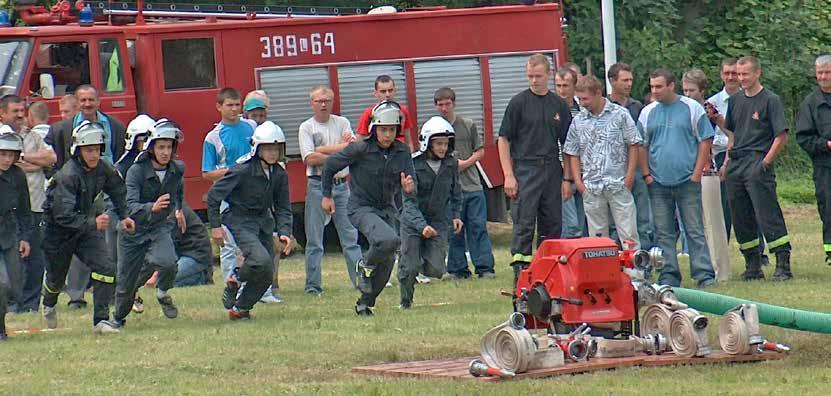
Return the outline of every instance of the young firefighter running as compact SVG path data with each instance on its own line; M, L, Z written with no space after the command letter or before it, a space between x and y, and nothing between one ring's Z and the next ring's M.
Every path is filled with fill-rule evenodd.
M122 219L120 226L127 232L135 232L135 222L127 216L125 200L126 191L124 183L113 166L101 160L105 144L104 126L98 122L85 120L72 131L71 157L49 183L44 211L45 230L44 249L47 259L46 278L44 282L43 297L44 317L49 329L57 328L57 317L56 306L59 294L63 288L72 255L77 255L92 271L91 275L94 292L93 332L97 334L118 333L118 325L109 321L109 306L114 293L115 263L111 262L104 238L104 231L108 229L111 220L107 213L95 217L93 203L98 195L103 192L110 196L117 216Z
M152 274L154 270L160 271L156 296L165 317L172 319L177 317L178 311L167 291L173 287L177 270L177 257L172 238L172 229L178 225L181 230L186 227L182 208L184 195L183 191L184 163L174 160L177 146L182 136L181 130L172 122L162 118L152 127L144 149L136 158L135 162L126 172L127 203L130 216L137 222L136 233L120 232L118 237L119 257L115 302L115 323L122 327L133 306L136 291Z
M394 196L403 192L408 195L416 192L413 164L409 149L406 144L395 139L402 134L402 111L397 102L384 100L372 110L369 138L349 145L343 150L327 158L321 178L323 194L321 205L325 212L334 213L335 207L332 197L333 179L336 173L348 166L350 170L350 195L348 204L349 218L352 223L368 240L369 248L356 266L357 286L361 293L354 310L360 316L373 316L372 307L389 279L393 266L395 252L400 243L395 227L396 210L393 201Z
M7 339L5 324L5 317L7 309L7 296L15 282L21 283L23 274L18 271L20 258L25 258L30 254L29 238L33 230L32 217L30 206L29 192L25 173L21 168L14 165L18 160L23 149L23 139L9 127L4 125L0 130L0 342Z
M457 160L448 154L454 151L455 132L451 124L443 118L436 116L425 122L421 129L419 137L419 151L414 154L413 165L415 170L417 195L405 195L401 223L401 234L402 243L398 271L401 294L400 309L407 309L411 307L414 295L414 285L419 272L429 277L440 278L446 270L445 262L448 250L448 232L451 228L456 235L462 231L463 223L460 217L462 199ZM449 224L448 207L452 210L452 224Z
M283 253L288 254L291 249L292 216L290 208L288 174L278 163L286 138L274 123L268 121L257 127L251 139L252 149L250 154L241 157L227 173L212 186L208 194L208 213L211 229L211 239L219 246L224 245L225 235L222 224L230 231L244 257L243 264L227 279L223 299L231 320L250 320L250 310L272 284L274 269L274 257L272 233L276 219L279 240L285 244ZM229 206L220 216L220 204L225 200ZM245 286L241 293L236 295L243 282Z

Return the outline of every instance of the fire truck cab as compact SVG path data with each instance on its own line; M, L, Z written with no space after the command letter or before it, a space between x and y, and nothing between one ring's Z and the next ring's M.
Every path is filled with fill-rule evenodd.
M433 91L446 85L457 91L457 113L478 123L487 152L480 168L483 182L491 193L490 218L503 218L505 203L500 187L503 180L495 142L504 110L511 97L527 87L524 65L530 54L541 52L551 57L554 65L562 64L566 55L559 4L399 12L391 14L301 18L284 18L160 20L117 26L99 22L87 27L73 24L0 28L0 95L15 93L30 101L45 101L49 106L52 122L59 120L58 100L84 83L99 88L102 111L127 123L140 112L155 118L165 117L180 123L186 135L177 156L186 163L186 200L197 210L205 207L204 197L211 184L200 176L203 138L220 118L215 108L215 96L222 87L234 87L244 94L255 89L265 89L270 101L267 117L285 130L292 201L301 212L306 188L305 168L299 156L298 126L312 115L307 92L315 85L328 84L335 92L334 113L347 117L356 128L361 111L374 104L373 81L383 73L394 78L397 89L396 99L407 106L419 125L434 114Z

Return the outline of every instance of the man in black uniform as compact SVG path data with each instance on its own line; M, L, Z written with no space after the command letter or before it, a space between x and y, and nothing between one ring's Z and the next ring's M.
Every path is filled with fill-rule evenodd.
M157 299L165 316L172 319L177 317L178 311L167 291L174 286L177 269L177 257L172 237L172 229L177 226L182 230L186 226L182 210L184 195L183 185L184 163L174 160L177 144L181 139L181 130L169 120L162 119L152 127L145 149L137 156L134 164L128 168L126 175L127 201L130 216L137 220L137 232L131 234L120 232L118 238L119 249L118 276L115 298L115 322L122 327L133 306L137 289L152 275L154 270L159 270L159 281L157 287Z
M125 199L126 191L124 182L110 163L102 160L105 142L104 126L97 122L85 120L72 133L71 157L49 183L44 211L45 230L44 249L47 259L47 268L43 291L44 317L50 330L57 327L56 302L64 284L72 255L77 255L92 271L91 275L94 292L93 332L97 334L118 333L117 325L109 321L109 306L113 296L116 270L115 265L110 259L103 232L108 229L111 219L107 213L95 216L94 200L103 192L110 196L116 215L122 219L120 226L127 232L135 232L135 223L127 214Z
M343 150L330 156L326 162L321 176L323 195L321 205L325 212L332 214L335 209L332 193L334 174L350 166L350 195L348 203L349 221L368 239L369 247L356 266L357 286L362 294L355 306L355 313L360 316L371 316L376 300L388 281L394 265L394 256L401 243L395 228L398 215L393 202L395 195L416 193L413 164L408 145L395 139L402 134L403 112L396 102L384 100L372 109L368 138L350 144Z
M23 139L8 126L4 125L0 129L0 341L6 340L5 316L7 309L7 298L15 283L19 284L23 283L23 275L20 269L19 262L20 258L26 258L30 252L30 246L28 242L33 231L32 216L27 180L24 171L15 165L23 151Z
M561 233L561 199L567 199L571 193L571 180L563 178L564 171L558 158L558 146L564 143L571 120L569 108L557 95L549 90L549 78L550 66L548 58L540 53L529 58L526 68L530 88L513 97L506 108L499 132L498 147L501 166L505 178L504 187L506 195L512 200L511 213L513 220L513 237L511 245L512 263L516 277L522 268L530 264L532 257L532 243L536 226L538 245L543 239L559 238Z
M242 253L244 258L242 265L234 269L223 294L223 304L227 308L230 320L250 320L250 311L273 282L274 266L274 249L272 235L276 221L279 240L285 244L284 254L290 253L291 245L292 216L290 207L288 175L278 162L281 156L281 146L285 146L285 138L281 130L273 122L267 121L257 127L251 139L252 149L250 153L238 159L236 164L212 186L208 194L208 213L211 229L211 239L221 247L226 239L222 224L228 228ZM225 200L229 206L220 216L220 204ZM245 286L237 297L239 289L244 282Z
M790 260L791 244L781 209L777 200L774 161L787 142L787 127L785 123L784 108L778 96L760 84L761 66L755 57L743 57L737 62L737 73L743 91L734 95L728 100L729 106L725 119L725 129L733 132L736 140L728 155L728 164L725 174L731 216L739 246L746 262L746 271L741 275L743 280L765 279L761 267L761 254L758 249L760 242L757 231L761 229L768 244L770 252L776 255L777 265L771 280L780 281L791 279Z
M823 245L826 256L825 260L826 264L831 265L831 54L826 54L818 57L815 63L815 69L818 88L804 99L800 106L796 122L796 137L799 144L807 153L812 160L813 166L813 174L819 214L823 224Z

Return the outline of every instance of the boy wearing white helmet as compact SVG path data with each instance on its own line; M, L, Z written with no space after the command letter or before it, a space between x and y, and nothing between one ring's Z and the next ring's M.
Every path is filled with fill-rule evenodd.
M135 219L137 224L135 233L120 232L118 239L119 247L118 280L115 296L115 320L119 327L123 326L132 308L137 289L151 276L154 270L160 271L156 297L166 318L177 318L178 311L167 291L173 288L177 270L177 257L172 238L173 228L177 226L184 231L186 225L182 211L184 198L183 183L185 165L174 159L178 143L182 140L182 132L177 125L166 119L161 119L152 126L144 150L139 153L133 166L129 167L126 176L126 200L130 216Z
M130 167L135 161L140 152L144 149L145 143L151 130L156 122L154 119L145 114L140 114L129 123L126 130L125 153L116 161L116 167L120 174L125 178Z
M0 129L0 271L7 275L0 277L0 341L6 340L5 317L7 309L7 297L14 283L21 284L23 275L19 270L19 260L28 256L30 252L30 247L28 241L33 230L29 194L26 177L22 169L13 165L19 160L20 154L23 150L23 139L4 124Z
M274 269L273 232L276 220L279 240L285 244L283 253L288 254L291 249L292 216L290 207L288 173L278 164L285 141L283 133L274 123L267 121L256 128L251 140L252 148L250 153L242 157L213 185L208 193L208 216L211 228L211 239L221 247L226 239L223 224L232 235L244 257L242 265L236 269L227 282L223 297L223 304L228 310L229 320L250 320L250 311L263 294L272 284ZM223 201L227 202L229 208L220 215L220 206ZM245 286L238 296L239 288L244 282Z
M367 238L370 246L356 266L358 288L362 294L355 307L355 312L360 316L372 316L372 307L389 279L393 266L395 252L401 243L395 228L397 213L392 200L401 194L415 194L414 169L409 147L395 138L402 135L403 114L399 105L392 101L383 101L373 108L369 138L349 145L345 149L328 157L321 176L323 195L321 205L325 212L334 213L335 205L332 198L333 180L336 174L346 167L350 168L350 195L347 209L350 222Z
M91 276L94 292L93 332L98 334L118 333L117 325L109 320L109 309L115 286L115 263L111 262L103 232L108 229L111 219L108 213L95 216L94 200L102 193L109 195L116 215L122 220L120 226L127 232L135 232L135 222L128 216L125 201L126 188L122 179L110 163L102 160L104 149L104 127L98 122L85 120L72 131L71 157L52 179L47 191L47 198L44 208L45 233L44 248L47 258L47 268L43 294L44 317L49 329L57 327L57 317L56 306L59 294L63 288L72 255L77 255L92 271Z
M437 116L424 123L419 134L419 151L414 154L413 162L417 183L417 194L405 196L402 214L400 232L402 243L398 271L401 294L400 309L409 309L412 305L416 276L420 273L430 277L439 278L446 272L446 259L448 248L448 233L451 229L456 235L462 231L463 223L460 218L461 206L461 191L459 181L457 160L449 154L453 152L455 133L449 121ZM448 216L448 208L452 213L452 221Z

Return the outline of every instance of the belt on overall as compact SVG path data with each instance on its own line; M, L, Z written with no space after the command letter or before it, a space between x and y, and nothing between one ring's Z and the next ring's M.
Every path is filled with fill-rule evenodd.
M346 178L333 178L333 185L338 185L342 184L346 182ZM317 175L314 175L310 176L306 176L310 179L321 181L321 176Z

